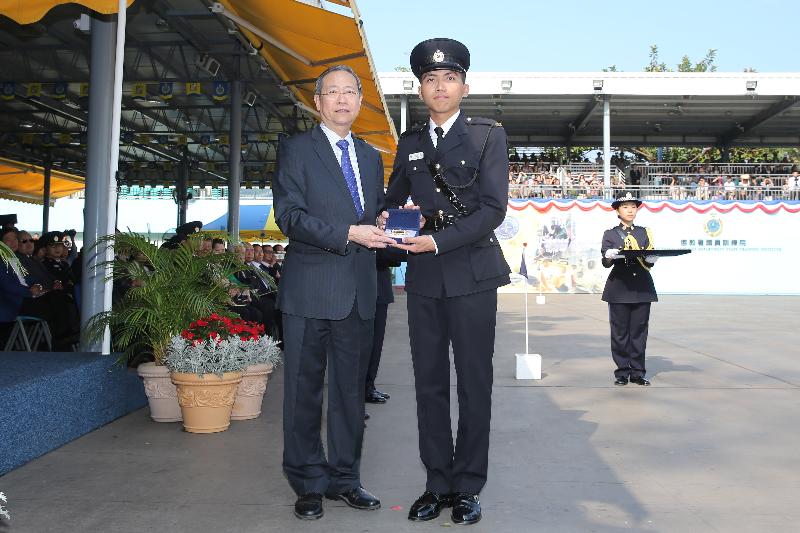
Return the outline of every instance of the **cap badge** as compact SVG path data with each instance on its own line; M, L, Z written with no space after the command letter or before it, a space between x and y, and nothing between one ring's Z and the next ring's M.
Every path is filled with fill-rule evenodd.
M436 50L432 57L433 61L437 63L443 62L445 58L444 53L440 50Z

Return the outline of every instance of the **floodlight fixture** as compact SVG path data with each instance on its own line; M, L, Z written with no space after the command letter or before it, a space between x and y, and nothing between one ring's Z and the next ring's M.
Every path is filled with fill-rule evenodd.
M414 84L413 80L409 79L404 79L403 82L403 89L405 92L409 92L413 90Z
M747 80L745 86L747 91L755 91L757 87L757 81L755 80Z
M507 92L511 90L512 86L512 80L501 80L500 85L502 90Z
M600 79L597 79L593 80L593 88L595 91L599 91L603 90L604 80Z

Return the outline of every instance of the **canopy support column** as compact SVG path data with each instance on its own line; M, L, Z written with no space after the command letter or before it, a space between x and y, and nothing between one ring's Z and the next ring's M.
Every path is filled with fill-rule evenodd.
M607 198L611 192L611 171L610 122L610 101L607 95L603 100L603 174L604 188Z
M49 211L51 199L51 181L52 159L48 149L48 153L45 159L44 164L43 202L42 221L42 234L43 234L49 231Z
M242 89L240 80L235 80L231 83L230 106L229 163L228 198L228 218L227 223L228 231L235 242L239 242L239 223L240 193L242 173L241 160L242 114Z
M400 132L402 133L408 130L408 95L404 94L400 96L400 113L401 111L400 120Z

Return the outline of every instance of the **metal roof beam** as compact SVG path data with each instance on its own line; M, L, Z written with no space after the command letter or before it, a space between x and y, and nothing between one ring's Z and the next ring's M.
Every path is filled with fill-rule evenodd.
M728 146L735 140L776 116L780 114L800 102L800 98L796 96L785 96L784 99L774 104L745 122L736 125L721 136L718 143L723 146Z
M602 99L593 95L580 114L569 126L569 130L565 142L566 145L572 145L577 135L588 123L592 115L601 103Z

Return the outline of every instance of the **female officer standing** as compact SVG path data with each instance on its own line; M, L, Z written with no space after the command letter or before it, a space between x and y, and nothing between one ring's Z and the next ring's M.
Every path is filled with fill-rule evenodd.
M616 365L614 385L623 386L630 382L649 387L650 383L645 377L645 355L651 302L658 300L650 270L658 258L655 254L626 259L619 250L650 250L654 248L650 230L633 224L638 209L642 202L627 192L612 203L612 208L616 210L620 224L604 232L601 249L603 266L611 269L601 298L609 305L612 356Z

